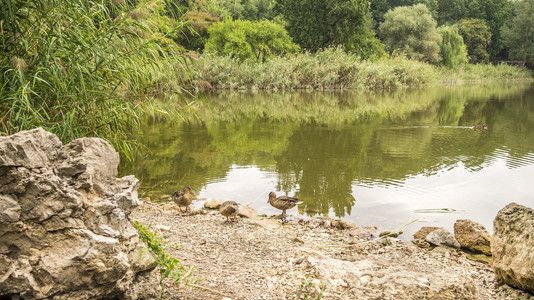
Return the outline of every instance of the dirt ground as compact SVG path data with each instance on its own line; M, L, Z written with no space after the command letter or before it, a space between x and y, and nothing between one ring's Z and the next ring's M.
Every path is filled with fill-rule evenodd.
M158 204L142 201L141 205L135 209L130 218L157 230L170 245L166 252L180 260L182 264L194 268L189 286L184 284L174 285L171 280L165 280L164 299L415 299L534 299L532 295L496 283L492 268L484 263L467 259L463 253L452 249L437 248L431 251L419 248L411 243L392 238L378 239L374 236L376 228L358 228L353 224L326 219L296 220L288 222L266 217L248 218L238 218L237 223L227 223L225 218L216 211L209 211L205 214L181 214L172 203Z

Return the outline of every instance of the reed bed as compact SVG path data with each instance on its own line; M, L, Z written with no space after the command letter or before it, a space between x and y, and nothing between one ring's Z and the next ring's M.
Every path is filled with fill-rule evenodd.
M127 135L130 128L138 125L140 96L155 94L174 87L187 77L187 59L171 41L166 31L173 32L172 26L165 27L161 24L172 23L162 10L162 1L145 1L134 7L128 6L125 1L34 0L30 1L4 0L0 12L0 134L4 135L40 126L58 135L63 142L86 136L98 136L111 142L120 153L128 155L132 146L128 142Z
M532 74L528 69L502 65L495 66L489 65L467 65L459 70L452 70L408 59L402 56L386 57L377 61L362 60L356 55L345 53L342 49L332 48L313 53L305 53L292 56L275 57L264 63L248 61L243 62L227 56L223 57L206 53L197 55L192 65L192 81L189 87L195 90L286 90L309 89L317 90L330 89L355 89L371 91L405 88L422 87L452 82L458 83L478 81L532 79Z

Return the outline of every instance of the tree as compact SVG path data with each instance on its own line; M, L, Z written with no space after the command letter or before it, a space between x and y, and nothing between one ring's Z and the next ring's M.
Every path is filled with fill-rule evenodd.
M243 60L253 58L259 61L264 61L272 55L288 53L294 53L299 51L299 47L291 41L291 39L283 26L272 21L266 20L255 22L244 20L236 20L226 19L224 22L216 23L208 30L210 36L205 46L206 51L213 52L222 55L229 55Z
M534 62L534 0L523 0L513 3L513 8L514 16L510 22L503 26L501 30L504 44L508 50L509 56L512 59L520 60L528 62Z
M489 56L487 49L491 42L491 33L490 29L486 24L484 20L476 19L464 19L459 21L457 25L458 29L458 33L463 37L463 40L467 48L470 63L485 63L489 61Z
M468 0L438 0L438 10L439 12L437 20L439 24L453 24L457 22L462 19L466 18L468 14Z
M502 41L500 34L500 29L511 17L511 4L515 1L503 0L438 0L439 18L438 17L439 24L453 24L462 19L468 18L472 18L484 20L487 26L489 26L491 33L491 46L488 50L492 57L498 56L503 48Z
M188 21L190 26L187 28L182 28L181 32L176 36L175 41L186 49L191 50L195 50L202 51L204 48L204 46L208 39L208 29L213 23L221 21L218 18L208 13L204 12L189 11L184 15L183 20Z
M366 22L366 16L369 11L369 4L368 0L332 0L328 1L320 0L275 0L275 11L281 15L287 23L286 27L293 40L303 48L313 51L330 46L341 45L348 43L353 36L363 30Z
M441 62L442 65L455 69L467 62L467 51L462 36L458 32L458 28L455 26L441 26L438 30L442 38L442 40L439 45L440 45L442 61Z
M408 6L398 7L386 13L384 22L380 26L380 33L387 50L391 52L397 51L404 53L410 58L433 63L437 63L440 58L440 49L438 44L441 38L436 27L436 22L432 17L427 7L423 4L418 4L413 6Z
M437 20L438 16L438 0L370 0L370 7L373 18L378 25L384 21L384 16L388 11L400 6L412 6L418 4L425 4L431 13L432 17Z

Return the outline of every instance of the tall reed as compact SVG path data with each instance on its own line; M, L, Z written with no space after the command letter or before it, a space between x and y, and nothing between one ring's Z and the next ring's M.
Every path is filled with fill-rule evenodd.
M181 25L164 15L164 4L162 0L141 0L137 6L130 6L121 0L97 0L93 1L71 0L3 0L0 11L0 134L7 134L40 126L55 133L65 142L84 136L98 136L106 139L116 146L123 154L129 153L131 145L126 140L128 129L138 123L139 116L135 107L139 103L131 99L163 89L165 82L180 82L187 74L186 61L179 48L173 45L170 35Z
M362 60L357 56L346 52L338 48L330 48L314 53L302 53L297 55L282 57L275 57L264 63L259 63L251 61L241 61L227 57L214 55L207 53L200 54L192 66L192 75L194 79L190 88L200 90L220 90L224 89L245 90L257 90L331 89L387 90L401 88L417 87L441 84L445 82L454 82L520 79L532 79L532 73L524 68L506 66L478 65L467 65L457 71L424 63L397 56L385 57L377 61Z

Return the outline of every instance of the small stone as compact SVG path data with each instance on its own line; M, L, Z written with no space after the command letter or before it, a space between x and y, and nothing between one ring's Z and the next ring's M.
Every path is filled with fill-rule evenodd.
M259 217L256 211L247 205L243 205L245 206L239 206L238 214L239 216L251 219Z
M209 199L204 203L204 207L210 209L219 209L223 202L223 201L215 199Z
M416 239L412 240L412 243L417 246L421 248L426 249L430 248L430 244L427 242L421 239Z
M423 227L413 235L415 240L416 239L425 240L428 234L436 230L442 228L440 227L432 227L426 226L424 227Z
M458 242L450 232L443 228L440 228L429 233L425 239L425 241L437 246L446 246L459 249L460 248L460 244Z
M390 237L397 238L399 236L399 232L385 231L384 231L379 234L379 237L387 237L385 236Z
M349 221L345 220L331 220L331 226L341 230L346 230L355 229L359 227L355 224Z
M268 229L273 229L280 228L281 226L281 224L277 221L273 219L257 219L252 222L255 224Z
M170 231L171 227L170 226L162 225L158 225L154 226L155 229L159 231Z

